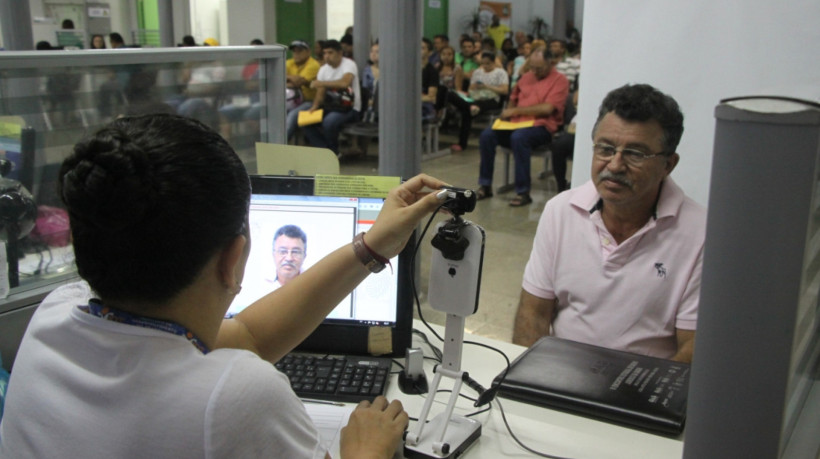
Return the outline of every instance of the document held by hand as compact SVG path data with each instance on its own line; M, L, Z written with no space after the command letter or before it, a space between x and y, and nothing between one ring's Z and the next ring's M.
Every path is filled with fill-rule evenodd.
M523 128L534 127L534 120L530 120L517 122L505 121L500 119L496 119L492 127L493 130L514 130Z
M312 112L305 110L298 113L297 123L299 127L320 123L323 118L323 112L322 108Z

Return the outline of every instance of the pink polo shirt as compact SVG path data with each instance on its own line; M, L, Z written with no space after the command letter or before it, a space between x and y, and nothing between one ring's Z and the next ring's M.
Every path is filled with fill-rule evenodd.
M619 245L606 229L596 205L600 198L592 181L563 193L548 201L540 219L531 254L524 273L523 288L532 295L547 299L556 299L556 315L552 323L553 334L559 337L606 347L665 358L671 358L677 350L676 329L695 330L698 310L706 220L706 210L687 196L668 176L663 184L656 210L656 218L651 218L641 230Z

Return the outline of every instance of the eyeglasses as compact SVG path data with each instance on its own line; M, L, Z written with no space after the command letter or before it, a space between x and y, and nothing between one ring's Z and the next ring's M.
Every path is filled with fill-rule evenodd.
M294 258L303 258L305 254L304 250L298 249L293 249L289 250L284 248L278 248L280 249L275 249L274 253L281 257L285 257L289 254Z
M636 149L622 148L617 148L611 145L600 143L595 143L593 146L593 153L596 158L603 161L610 161L620 150L622 159L626 163L633 166L639 166L647 159L659 156L667 156L667 153L663 151L655 154L649 154Z

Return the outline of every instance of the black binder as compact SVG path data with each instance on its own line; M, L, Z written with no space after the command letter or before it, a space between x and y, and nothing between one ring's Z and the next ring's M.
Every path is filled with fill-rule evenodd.
M553 337L543 337L515 360L499 389L499 395L524 402L583 415L655 432L678 435L683 431L690 370L689 364L615 350ZM497 384L501 374L493 382Z

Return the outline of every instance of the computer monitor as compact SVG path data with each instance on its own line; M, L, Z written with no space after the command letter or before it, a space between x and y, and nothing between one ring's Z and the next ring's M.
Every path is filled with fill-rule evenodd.
M314 179L310 177L251 176L252 192L249 219L251 239L251 249L240 294L235 298L228 311L228 315L234 315L280 285L274 253L274 237L279 229L291 225L297 227L305 237L304 253L294 261L291 246L290 262L296 264L300 261L302 273L328 254L351 241L356 234L369 229L380 212L384 199L353 196L314 196ZM331 354L376 354L396 356L403 355L411 340L413 295L410 280L412 273L411 256L414 237L403 252L391 260L393 270L388 268L377 274L371 274L327 316L321 325L304 341L298 346L298 350Z

